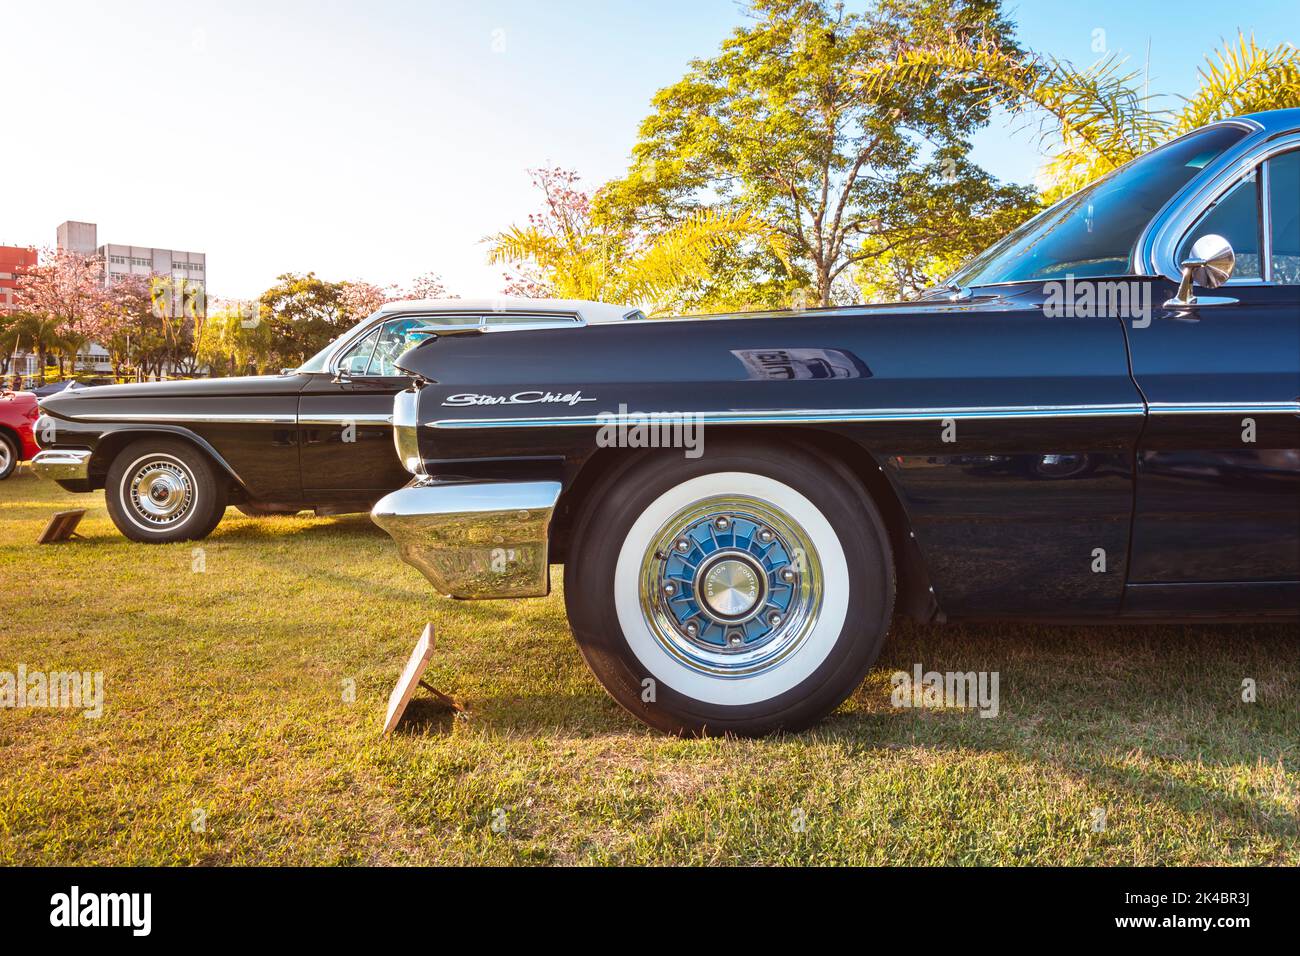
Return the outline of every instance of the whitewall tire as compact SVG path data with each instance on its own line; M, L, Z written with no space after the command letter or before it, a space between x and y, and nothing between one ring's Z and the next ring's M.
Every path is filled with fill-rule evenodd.
M570 621L585 658L613 698L647 723L672 732L758 734L807 726L835 708L856 687L879 652L892 612L894 569L887 536L878 512L855 478L838 464L801 448L718 442L703 458L691 462L667 451L633 460L612 474L576 527L564 586Z

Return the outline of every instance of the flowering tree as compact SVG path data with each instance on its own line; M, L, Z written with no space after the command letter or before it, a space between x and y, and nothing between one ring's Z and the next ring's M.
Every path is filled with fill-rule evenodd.
M533 186L543 194L542 210L528 215L525 227L513 230L520 235L531 234L537 237L555 237L570 257L577 257L581 238L591 232L591 196L577 185L581 178L576 171L556 167L528 170ZM506 233L497 237L491 254L494 261L505 261L509 268L503 275L503 295L530 298L542 298L554 295L556 283L547 273L547 266L523 248L512 251L521 254L509 261L499 251Z
M99 327L97 339L107 348L116 378L123 377L126 366L131 363L133 350L141 350L145 347L153 309L150 276L127 275L116 278L110 286L104 289L99 306L102 313L97 323Z
M425 299L458 298L458 296L448 293L440 276L433 272L427 272L415 278L412 282L401 294L400 299Z
M787 245L782 236L758 217L744 210L703 209L652 235L598 213L596 198L577 186L580 178L573 170L550 168L529 171L544 200L540 211L528 216L527 223L490 237L489 261L509 265L504 293L529 297L576 298L646 306L655 311L679 306L691 292L708 278L715 256L756 244L766 247L782 264L788 264Z
M77 353L92 339L98 338L107 328L107 318L103 305L105 292L102 281L103 261L101 257L83 255L65 250L54 250L42 249L37 265L28 268L18 277L15 301L18 310L37 316L57 330L58 341L61 345L59 363L62 377L65 360L70 360L74 370ZM43 380L44 360L42 356L41 376Z
M352 322L358 321L375 312L385 303L392 300L395 286L382 287L364 280L354 280L343 283L340 293L340 300L343 310Z
M388 302L415 299L429 299L456 298L448 294L440 276L432 271L415 278L404 290L394 284L380 286L365 280L354 280L343 283L340 295L340 301L345 312L354 323L375 312Z

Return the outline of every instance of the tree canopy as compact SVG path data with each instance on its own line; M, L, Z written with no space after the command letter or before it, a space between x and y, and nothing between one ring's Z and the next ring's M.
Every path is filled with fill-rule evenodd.
M1013 115L1041 119L1040 133L1060 140L1043 166L1044 200L1055 201L1174 137L1216 120L1258 111L1300 106L1300 51L1288 43L1264 49L1242 34L1205 58L1198 88L1177 107L1166 94L1148 95L1142 71L1128 69L1124 59L1111 54L1084 68L1046 54L1026 53L992 32L956 33L902 45L891 60L877 62L861 72L866 90L873 95L901 84L938 90L957 79L986 103L998 103Z
M642 122L629 173L598 196L598 215L651 230L668 230L705 210L741 212L767 224L786 241L792 268L784 271L774 256L726 254L717 256L716 286L750 282L765 272L788 280L768 285L767 294L785 295L806 282L815 301L830 305L835 285L859 264L887 255L913 263L912 273L942 257L935 250L971 247L973 234L982 238L1026 217L1036 206L1032 189L1000 184L966 158L969 134L988 121L988 101L959 82L896 85L866 90L859 73L894 57L896 50L953 36L996 36L1009 49L1015 44L996 0L880 0L857 14L819 0L757 0L752 23L735 30L715 57L693 61L685 77L654 96L651 114Z

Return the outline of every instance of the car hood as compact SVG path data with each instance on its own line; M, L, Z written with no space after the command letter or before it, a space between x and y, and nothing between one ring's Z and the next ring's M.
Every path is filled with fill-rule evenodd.
M39 399L42 410L66 417L76 417L77 409L124 399L212 398L280 394L300 391L306 378L298 374L253 376L136 383L87 387L62 391Z

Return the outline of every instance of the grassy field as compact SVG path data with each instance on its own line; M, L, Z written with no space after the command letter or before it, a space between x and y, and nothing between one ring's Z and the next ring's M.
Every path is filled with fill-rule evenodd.
M0 671L103 670L106 700L102 719L51 709L0 709L0 864L548 863L1179 864L1300 864L1300 639L1286 626L1070 628L1003 626L896 627L876 668L850 701L814 732L759 741L670 739L640 727L610 701L585 668L565 625L562 599L458 604L437 598L366 516L250 520L232 510L203 548L130 544L110 525L100 494L74 497L23 470L0 486ZM890 706L890 674L918 663L936 670L997 670L1002 710L994 720L955 710L897 710ZM387 695L426 620L440 635L428 679L470 705L469 715L455 718L420 701L392 739L378 737ZM52 510L90 506L80 542L44 547L32 543ZM1244 678L1256 680L1258 701L1241 701Z

